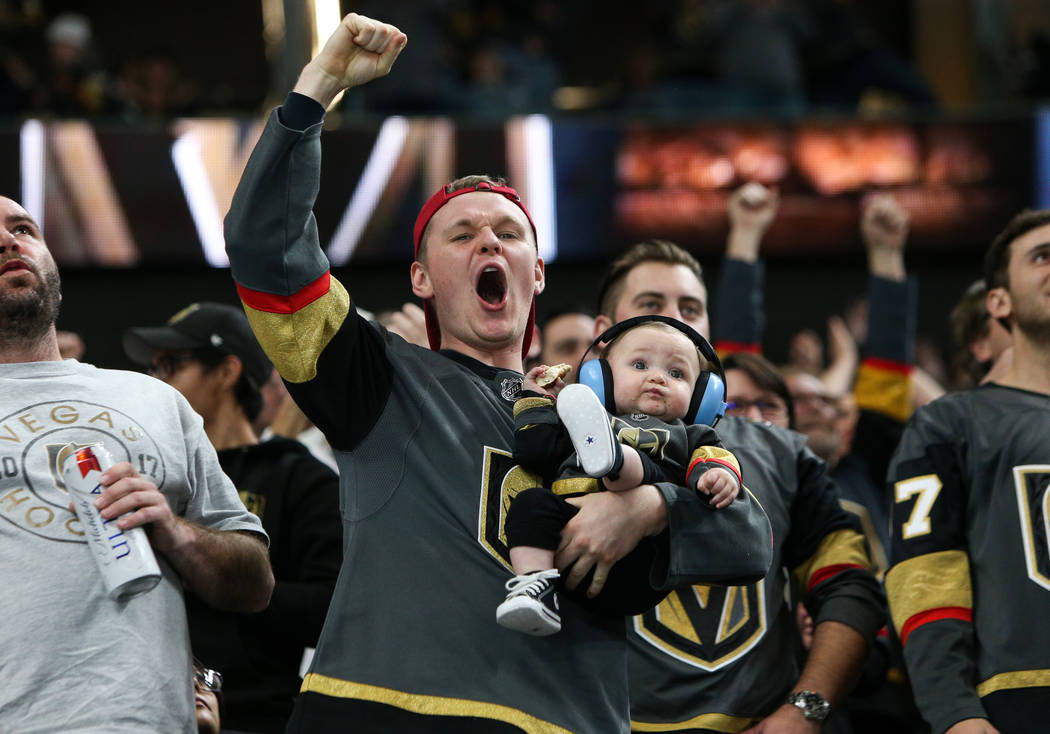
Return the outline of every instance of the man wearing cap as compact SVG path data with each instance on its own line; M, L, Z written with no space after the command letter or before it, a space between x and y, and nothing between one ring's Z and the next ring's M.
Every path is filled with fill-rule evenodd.
M500 179L473 175L447 185L428 200L414 226L416 257L410 269L413 292L423 300L432 350L413 345L356 315L348 291L330 275L311 210L319 179L321 119L336 93L386 74L407 40L394 26L349 14L302 73L294 91L271 117L240 182L225 226L234 278L253 329L304 412L327 434L340 466L345 556L323 635L289 725L289 732L344 731L418 733L574 732L581 734L628 732L625 623L622 617L602 617L570 595L564 598L566 624L557 637L537 638L502 629L491 614L511 573L503 529L504 509L515 494L538 480L513 463L513 402L520 391L522 359L531 341L535 298L544 288L544 265L537 255L535 230L520 197ZM567 526L557 560L569 588L600 589L611 565L649 534L658 549L650 584L661 589L703 578L726 581L763 576L769 561L770 529L760 507L749 501L712 513L695 492L670 485L645 485L622 493L601 493L569 500L581 509Z
M273 586L261 523L247 511L221 469L199 419L179 392L138 373L100 369L60 356L55 326L61 295L58 271L37 224L26 210L11 199L0 197L0 580L0 645L4 683L0 691L0 729L21 732L196 732L183 589L220 608L244 613L265 609ZM109 597L62 478L62 449L71 442L79 446L103 444L116 463L102 474L97 507L112 529L144 527L161 569L162 581L150 591L121 602Z
M223 671L225 706L223 725L232 730L256 732L283 732L301 683L299 671L304 649L316 647L341 561L342 530L338 514L338 477L296 440L275 437L260 443L251 425L262 406L261 386L268 380L273 368L252 333L242 309L224 304L203 302L191 304L178 312L163 326L128 329L123 340L128 356L180 391L204 420L204 429L216 451L221 467L233 482L246 506L258 516L270 537L270 555L276 582L270 605L262 614L236 614L216 609L191 593L185 597L193 651L206 665Z

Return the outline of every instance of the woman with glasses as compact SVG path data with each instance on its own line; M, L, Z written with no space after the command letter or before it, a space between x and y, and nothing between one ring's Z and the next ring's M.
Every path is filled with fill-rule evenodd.
M746 418L753 421L767 422L782 428L794 428L795 419L793 401L784 381L774 366L761 356L745 352L729 354L722 362L726 372L727 394L726 415Z
M195 707L198 730L199 734L218 734L221 725L222 691L222 674L206 667L195 657L193 663L194 674L193 681L194 685Z

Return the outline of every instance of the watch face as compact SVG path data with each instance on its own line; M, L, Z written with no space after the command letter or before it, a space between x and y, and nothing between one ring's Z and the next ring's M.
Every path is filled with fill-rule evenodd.
M806 719L823 721L827 717L830 711L830 704L820 694L805 690L794 693L787 700L801 710Z

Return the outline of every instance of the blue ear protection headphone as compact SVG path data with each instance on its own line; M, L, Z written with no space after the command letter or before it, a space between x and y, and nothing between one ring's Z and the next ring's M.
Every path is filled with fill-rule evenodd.
M606 344L625 332L641 324L655 322L665 323L684 333L697 347L700 352L714 368L714 371L702 371L696 383L691 401L685 419L686 423L706 424L713 427L724 414L726 407L725 397L726 393L724 370L715 351L708 341L688 325L675 319L659 315L644 315L627 319L612 326L597 337L586 350L584 356L600 344ZM603 357L582 361L577 373L579 383L585 385L595 392L608 411L614 415L618 412L615 406L612 371Z

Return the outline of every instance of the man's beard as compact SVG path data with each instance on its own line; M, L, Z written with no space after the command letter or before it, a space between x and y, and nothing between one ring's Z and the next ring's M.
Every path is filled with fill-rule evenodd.
M30 292L12 293L0 295L0 342L22 342L31 341L43 337L57 320L61 299L61 284L57 269L53 267L42 273L35 273L40 281Z
M829 429L820 429L807 433L807 447L819 457L828 463L832 463L837 459L837 455L840 447L842 437L838 431Z
M1013 318L1013 328L1022 331L1027 336L1028 340L1044 347L1050 347L1050 319L1045 312L1036 307L1028 308L1028 304L1022 303L1015 303Z

